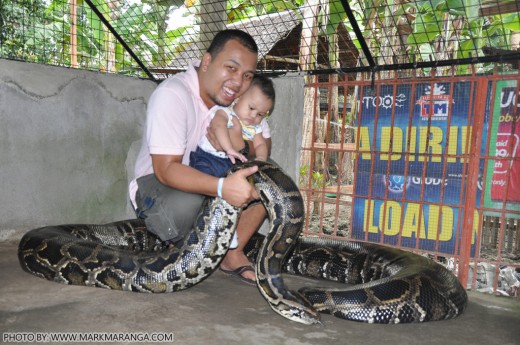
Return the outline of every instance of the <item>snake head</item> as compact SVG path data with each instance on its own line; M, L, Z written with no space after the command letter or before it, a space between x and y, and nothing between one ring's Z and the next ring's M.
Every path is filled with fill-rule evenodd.
M293 305L284 303L283 307L282 305L275 306L271 304L271 308L276 312L282 316L290 320L304 324L310 325L315 324L322 324L320 318L320 314L315 310L311 307L306 307L302 305Z
M296 322L309 325L316 324L322 324L320 314L309 302L303 295L298 292L282 289L274 292L270 298L266 298L268 301L270 306L275 312L288 319ZM258 283L260 288L262 285L262 278ZM260 289L260 290L265 296L264 291ZM271 298L275 296L279 298Z

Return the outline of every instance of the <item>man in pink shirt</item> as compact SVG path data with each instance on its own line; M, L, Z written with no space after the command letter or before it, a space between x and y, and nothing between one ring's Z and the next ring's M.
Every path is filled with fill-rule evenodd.
M259 198L255 189L245 178L257 171L257 166L241 170L222 180L203 173L189 166L190 152L195 150L199 141L208 131L211 142L212 130L207 128L209 123L209 109L216 105L228 106L248 88L256 70L258 48L252 37L247 33L237 30L224 30L217 34L201 61L193 62L186 71L169 78L161 83L150 97L147 110L147 117L142 146L137 159L135 169L135 178L131 182L129 188L130 198L138 216L144 218L148 229L159 236L163 241L179 245L191 229L205 196L220 196L233 206L242 207ZM243 252L243 248L252 235L260 226L266 215L265 209L261 203L254 203L242 212L237 228L239 243L237 248L229 250L219 267L226 272L233 272L241 279L250 283L255 281L254 270Z

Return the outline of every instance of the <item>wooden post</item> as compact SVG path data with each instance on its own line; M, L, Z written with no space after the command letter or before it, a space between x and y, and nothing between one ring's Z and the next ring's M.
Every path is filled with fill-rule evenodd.
M70 0L70 59L70 63L72 68L77 68L77 11L77 5L76 0Z

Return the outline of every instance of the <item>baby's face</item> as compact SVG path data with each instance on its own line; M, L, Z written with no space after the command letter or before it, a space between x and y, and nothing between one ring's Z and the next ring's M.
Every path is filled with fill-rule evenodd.
M264 95L260 88L252 86L242 95L234 106L234 110L237 115L244 124L250 126L259 124L265 117L269 116L269 113L273 105L271 99Z

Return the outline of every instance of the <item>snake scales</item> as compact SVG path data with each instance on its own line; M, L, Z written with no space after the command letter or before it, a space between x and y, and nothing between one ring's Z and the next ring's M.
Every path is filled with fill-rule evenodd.
M467 300L466 292L456 278L442 266L422 256L374 244L298 237L303 224L304 209L301 195L293 181L277 167L266 163L256 162L244 165L259 164L259 170L251 178L269 215L271 227L265 238L256 237L250 241L250 253L256 257L256 274L259 289L274 311L291 320L307 324L320 323L320 312L331 313L340 318L373 323L406 323L448 319L460 315L465 308ZM171 292L188 288L202 281L214 271L228 249L240 211L219 198L206 198L192 231L181 248L167 248L147 229L141 220L128 220L102 225L69 225L49 226L32 230L25 234L20 243L18 253L20 264L25 271L49 280L66 284L82 285L139 292ZM346 288L336 289L303 288L294 293L286 287L282 276L284 272L346 283Z

